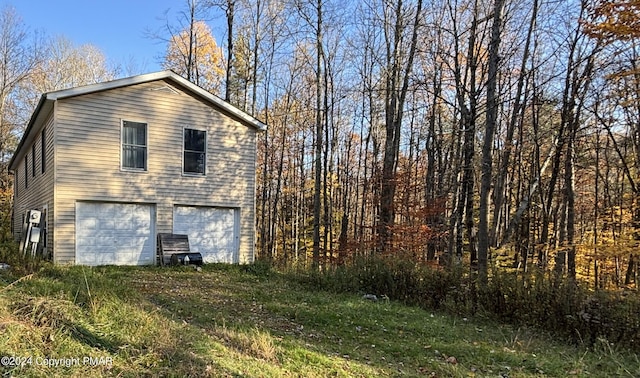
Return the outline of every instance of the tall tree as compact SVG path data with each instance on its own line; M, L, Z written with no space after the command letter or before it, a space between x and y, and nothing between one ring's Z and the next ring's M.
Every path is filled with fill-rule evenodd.
M405 103L407 96L413 64L416 52L423 2L418 0L416 6L409 11L402 0L384 2L383 11L385 17L383 26L385 38L384 110L385 118L385 138L380 201L380 219L378 227L379 247L383 252L390 249L393 236L393 228L396 214L394 206L396 187L396 176ZM404 43L406 37L405 33L409 33L410 39L408 44Z
M22 110L22 122L26 124L42 93L112 80L117 77L117 69L109 64L105 55L100 49L91 44L75 45L67 37L60 36L43 42L40 51L40 60L32 69L28 79L22 82L17 89L15 98Z
M508 218L503 207L505 200L505 189L509 169L514 150L514 134L518 123L523 123L520 118L524 102L523 97L524 93L525 81L529 75L528 74L527 66L531 51L530 51L538 15L539 4L539 0L534 0L532 6L531 15L523 48L521 61L511 113L507 126L506 134L504 140L504 148L500 161L495 186L493 193L494 205L494 213L490 233L490 241L493 246L497 246L500 220Z
M462 171L459 175L460 185L456 181L455 204L455 209L451 217L451 238L455 238L451 243L449 250L451 252L447 258L450 263L454 261L453 252L455 248L455 258L460 263L463 253L463 231L466 231L467 245L472 266L477 265L477 259L474 229L474 165L476 129L478 110L479 91L477 83L479 74L478 40L481 36L478 30L481 19L479 1L473 0L473 5L469 5L463 8L471 10L469 30L459 32L458 9L451 3L447 4L452 24L453 40L452 74L455 85L455 110L462 136L462 144L457 155L461 160ZM463 35L467 35L467 51L465 56L460 43L463 39Z
M9 238L9 224L6 220L10 219L11 209L11 185L13 181L9 175L7 163L17 144L24 125L21 111L13 96L17 88L28 79L34 69L40 61L40 57L38 53L38 39L31 36L22 20L12 7L6 6L0 10L0 213L0 217L3 221L0 231L0 239Z
M502 24L502 13L504 5L504 0L495 0L493 11L493 23L489 51L487 90L487 103L486 120L483 146L482 153L482 169L479 210L478 249L478 263L479 277L481 282L487 281L487 262L489 246L489 219L488 214L489 206L488 201L490 194L492 179L492 152L494 141L494 137L496 126L498 122L498 100L496 91L498 82L499 49L500 45Z
M225 75L224 62L222 51L218 46L207 23L203 19L205 15L202 4L196 0L188 0L188 10L182 13L182 17L179 21L181 27L178 31L167 23L167 31L170 35L168 42L163 64L166 69L171 69L196 84L213 93L218 93Z
M316 93L315 116L315 146L314 163L315 175L314 186L313 209L313 262L317 267L320 257L320 237L321 215L321 193L323 137L323 116L325 116L322 99L323 87L327 83L323 81L324 77L324 60L323 29L325 26L323 23L323 4L322 0L317 0L315 5L316 17L315 31L316 63L316 73L315 77Z
M225 70L225 84L224 97L225 101L231 101L232 84L231 86L233 73L235 68L235 55L236 53L234 45L236 40L236 36L234 32L236 12L236 0L208 0L207 6L216 6L224 12L226 21L227 37L226 61Z
M11 117L16 114L8 110L15 106L9 103L13 92L24 82L28 79L40 61L40 56L37 52L37 39L31 38L22 20L13 7L5 7L0 10L0 156L4 159L10 155L23 125L17 124L23 119ZM3 167L3 175L6 174L6 167Z

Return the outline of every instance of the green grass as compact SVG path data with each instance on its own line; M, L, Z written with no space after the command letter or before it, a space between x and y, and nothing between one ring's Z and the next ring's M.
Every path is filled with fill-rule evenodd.
M176 269L116 267L92 268L47 266L29 278L11 285L17 278L0 272L0 356L32 357L23 367L0 366L0 374L7 376L55 377L60 376L120 376L305 377L375 377L379 376L454 377L581 377L640 376L640 358L602 340L589 349L572 346L526 328L502 325L487 319L456 318L388 301L370 302L355 293L351 295L312 291L296 281L276 273L257 271L245 267L212 265L199 272L185 268ZM43 366L45 359L79 358L79 363L60 367ZM94 366L84 363L85 356L95 358L99 363Z

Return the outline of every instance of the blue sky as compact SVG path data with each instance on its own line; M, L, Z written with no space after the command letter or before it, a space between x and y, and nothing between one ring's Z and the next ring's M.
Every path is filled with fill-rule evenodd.
M164 43L145 36L147 30L161 30L164 23L163 18L166 10L170 10L169 14L175 21L177 12L185 8L185 0L0 0L0 6L10 5L14 7L28 29L32 31L42 31L48 36L65 36L77 45L89 43L101 49L110 62L121 64L132 61L143 71L149 72L161 69L158 61L165 48Z

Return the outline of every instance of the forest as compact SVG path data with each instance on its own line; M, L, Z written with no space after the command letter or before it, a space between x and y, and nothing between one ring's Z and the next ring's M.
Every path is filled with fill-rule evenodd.
M488 270L499 267L524 273L534 269L584 281L596 289L636 285L638 268L636 251L640 237L640 210L638 200L640 118L638 52L637 44L640 1L470 1L404 1L256 3L255 7L237 11L252 22L236 28L235 70L240 86L230 97L235 103L264 120L269 126L259 145L257 230L260 256L277 261L338 265L356 256L389 255L437 266L465 265L485 278ZM246 81L237 76L245 65L247 74Z
M484 281L497 269L522 274L533 271L579 280L593 289L633 288L638 284L640 220L640 0L552 0L376 0L354 1L316 0L184 0L177 18L167 19L148 36L167 45L162 64L266 123L269 129L258 137L256 212L257 258L278 264L326 269L369 256L386 256L442 269L463 266ZM0 142L3 239L8 240L13 182L6 165L41 93L141 73L134 64L112 64L98 48L34 33L9 6L0 13ZM211 30L223 30L217 41Z

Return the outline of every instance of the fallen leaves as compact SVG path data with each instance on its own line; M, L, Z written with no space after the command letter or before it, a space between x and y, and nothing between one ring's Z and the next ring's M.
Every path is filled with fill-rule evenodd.
M450 364L454 365L458 364L458 360L454 356L450 356L446 358L445 361L446 362Z

